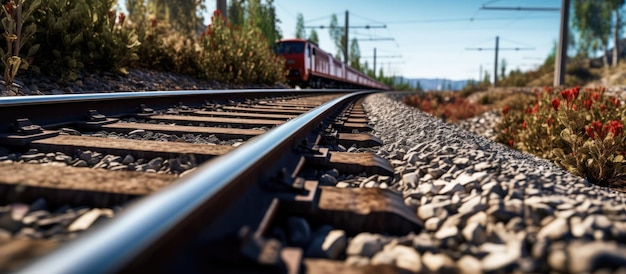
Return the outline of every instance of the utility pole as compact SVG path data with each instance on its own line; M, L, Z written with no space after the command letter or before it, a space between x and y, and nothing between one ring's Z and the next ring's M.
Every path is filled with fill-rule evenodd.
M374 75L376 75L376 61L377 63L376 54L376 48L374 48L373 63L373 67Z
M483 5L482 10L504 10L513 11L511 10L520 11L560 11L561 15L559 39L559 43L556 56L555 65L554 86L559 86L564 84L564 78L565 66L567 57L568 29L569 7L570 0L562 0L562 4L560 8L549 8L527 7L487 7Z
M216 6L217 10L219 10L223 18L227 21L227 0L215 0L217 1Z
M495 48L466 48L466 50L476 50L480 51L487 50L494 50L495 52L494 76L494 80L493 87L497 87L498 73L498 52L501 50L513 50L517 51L522 50L534 50L534 48L518 48L520 47L512 48L500 48L499 45L499 36L496 36Z
M564 84L565 80L565 75L564 75L567 56L568 32L569 5L569 0L562 0L561 13L561 17L559 39L559 45L558 45L555 63L554 86L560 86Z
M348 59L349 53L348 55L349 49L349 12L347 9L345 12L345 19L344 38L344 44L345 48L344 53L344 63L347 64L348 64Z
M344 35L342 39L342 46L344 50L343 52L344 54L344 63L348 65L349 47L350 47L349 42L349 29L352 28L362 28L366 29L379 28L386 28L386 25L374 26L367 25L361 26L350 26L349 23L349 12L347 9L345 12L345 18ZM305 28L311 28L315 29L316 28L323 29L327 27L330 28L330 26L327 26L321 25L319 26L305 26ZM384 40L392 39L394 38L379 38L382 39L386 39ZM378 40L376 39L369 39L372 40Z
M496 36L495 45L495 53L494 72L494 80L493 87L495 87L497 86L498 76L498 61L499 43L499 36Z

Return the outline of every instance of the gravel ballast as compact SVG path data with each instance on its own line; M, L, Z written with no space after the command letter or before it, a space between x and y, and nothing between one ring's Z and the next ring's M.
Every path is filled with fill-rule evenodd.
M371 120L375 125L373 134L383 140L385 145L373 151L389 160L395 168L395 178L383 186L401 192L408 206L415 208L417 215L425 224L421 232L408 235L375 235L363 233L349 239L346 251L346 263L351 265L378 264L391 264L408 271L477 273L486 272L592 272L600 270L626 271L626 213L623 193L594 185L565 171L548 161L511 149L442 121L401 103L402 94L378 94L367 97L364 104ZM367 184L339 183L339 187L367 187ZM371 188L381 184L370 184Z

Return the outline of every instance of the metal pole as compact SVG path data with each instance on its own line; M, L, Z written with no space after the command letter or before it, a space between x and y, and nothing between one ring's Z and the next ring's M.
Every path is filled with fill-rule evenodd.
M216 9L220 11L223 18L227 21L227 0L217 0L216 7Z
M376 48L374 48L373 63L373 67L374 75L376 75L376 65L377 59Z
M347 64L348 64L348 59L349 53L348 55L349 47L349 12L347 9L345 13L345 17L344 40L344 48L345 46L344 55L344 63Z
M559 45L558 45L555 63L554 86L559 86L564 85L565 79L565 68L567 56L568 33L569 11L569 0L562 0L561 15L560 29L559 40Z
M494 80L493 87L495 87L497 86L498 76L497 77L498 69L498 58L499 38L500 37L496 36L495 49L495 55L494 74Z

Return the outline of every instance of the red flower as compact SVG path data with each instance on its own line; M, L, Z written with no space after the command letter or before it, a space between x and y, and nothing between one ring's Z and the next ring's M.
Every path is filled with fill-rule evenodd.
M600 100L600 94L596 92L592 92L594 93L591 93L590 98L591 100L596 101L596 102Z
M595 139L595 137L594 133L593 128L589 127L585 127L585 130L587 134L591 139Z
M622 102L618 99L614 97L610 98L611 105L612 104L616 106L616 107L620 107L621 103Z
M544 87L544 91L549 94L552 92L552 88L550 87Z
M572 108L574 111L577 111L577 106L574 104L573 103Z
M527 124L526 121L523 121L521 125L522 129L526 129L527 128Z
M513 147L514 143L514 140L510 139L509 140L508 142L510 147Z
M157 19L155 18L154 17L151 21L151 27L156 27L157 23Z
M606 108L605 104L602 104L600 107L602 113L604 113Z
M592 105L592 100L582 100L582 105L588 110L590 110Z
M124 13L120 13L119 16L119 23L121 26L124 22L126 17Z
M608 127L608 132L610 132L613 136L613 137L622 135L623 133L623 126L620 121L613 120L609 122L609 124L604 128L607 129Z
M502 111L503 115L507 115L510 109L510 108L509 106L505 106Z
M591 125L592 125L592 126L595 130L596 132L600 133L603 125L601 122L597 121L593 121Z
M572 91L573 90L567 89L565 90L564 90L560 93L564 100L565 99L568 103L574 100L574 95Z
M546 123L548 126L549 127L554 125L556 121L555 120L554 118L546 118Z
M554 98L551 102L552 106L555 111L558 111L560 104L560 102L558 98Z
M581 87L577 86L572 89L573 98L575 99L577 98L579 94L580 88Z
M109 10L108 12L108 16L109 18L113 18L115 15L115 11L113 10Z

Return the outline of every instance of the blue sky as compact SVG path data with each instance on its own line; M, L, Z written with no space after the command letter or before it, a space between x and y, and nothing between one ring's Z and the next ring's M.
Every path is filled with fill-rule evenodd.
M494 48L496 35L500 37L500 48L535 48L527 51L500 51L499 60L506 59L508 71L517 68L524 70L532 69L542 63L553 47L559 32L559 12L551 11L503 11L481 10L482 5L493 7L560 7L561 0L396 0L374 1L366 0L275 0L277 15L281 22L280 27L284 38L295 37L296 14L302 13L307 26L329 25L331 14L337 14L339 23L343 25L346 9L350 12L350 26L375 26L386 25L385 29L350 29L350 37L359 39L382 38L393 38L395 41L359 41L362 56L372 65L373 48L377 48L377 56L401 56L401 58L378 58L378 69L382 66L386 73L413 78L444 78L456 80L478 79L480 67L493 75L494 51L471 51L465 49L471 47ZM336 50L326 29L317 29L320 39L320 48L335 54ZM207 3L208 9L213 10L216 4L212 0Z

